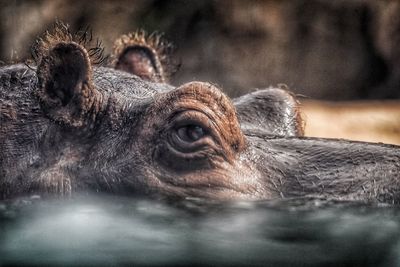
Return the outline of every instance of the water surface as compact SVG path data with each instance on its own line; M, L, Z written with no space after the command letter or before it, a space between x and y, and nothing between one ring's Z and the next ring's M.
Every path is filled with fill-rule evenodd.
M168 203L141 199L100 195L102 196L82 196L67 200L43 200L36 196L0 203L0 265L19 265L100 266L138 265L155 266L217 265L222 266L240 265L263 266L400 266L400 215L398 207L382 205L370 205L354 202L341 202L316 199L290 199L275 201L221 203L197 199L190 199Z

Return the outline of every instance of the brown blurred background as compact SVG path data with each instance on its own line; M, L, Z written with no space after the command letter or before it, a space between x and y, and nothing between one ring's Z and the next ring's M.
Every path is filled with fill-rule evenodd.
M177 49L174 58L181 63L180 69L171 79L172 84L177 85L194 80L210 81L217 84L232 97L260 88L284 84L298 95L313 99L336 101L341 100L359 100L364 101L354 106L351 101L330 103L310 101L303 101L304 111L307 122L306 135L349 138L359 140L400 143L400 60L400 0L394 0L228 0L222 1L204 0L200 1L192 0L105 0L101 1L67 0L0 0L0 60L7 62L26 59L29 55L29 49L35 38L52 25L56 18L69 23L74 30L90 25L95 36L103 40L107 53L111 51L113 42L119 35L141 28L149 32L155 31L164 32L167 39L174 43ZM384 133L390 133L390 138L386 138ZM373 99L381 101L364 102ZM381 102L390 98L391 102Z
M390 0L271 0L267 1L235 0L218 1L206 0L199 1L177 0L116 0L94 1L37 0L33 1L1 0L0 59L6 61L17 58L24 59L29 55L29 48L35 38L53 23L57 18L68 23L75 29L88 25L92 27L95 35L102 39L109 52L114 39L121 34L141 28L151 32L157 30L165 33L166 37L177 46L175 57L183 64L172 80L175 85L191 80L204 80L219 84L232 97L253 89L284 84L297 93L313 98L335 100L400 98L400 1Z

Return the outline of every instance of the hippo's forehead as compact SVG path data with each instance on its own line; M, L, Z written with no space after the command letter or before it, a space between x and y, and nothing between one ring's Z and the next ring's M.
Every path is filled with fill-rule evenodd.
M108 68L101 67L97 68L94 68L94 73L93 77L95 86L97 90L109 93L116 93L124 96L129 99L147 99L154 96L158 93L170 91L175 88L171 86L163 83L156 83L148 82L143 80L137 76L121 71L115 70Z

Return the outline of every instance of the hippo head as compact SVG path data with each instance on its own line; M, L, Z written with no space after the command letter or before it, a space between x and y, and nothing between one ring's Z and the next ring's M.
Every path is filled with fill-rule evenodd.
M260 90L231 101L216 85L200 82L192 82L176 87L166 84L166 70L156 36L150 40L140 33L122 37L117 42L112 67L93 67L99 48L89 48L76 40L83 40L71 34L63 24L54 32L41 38L33 50L38 67L34 70L18 64L2 69L2 75L17 76L17 81L2 84L0 114L5 127L0 131L1 160L0 185L3 197L30 192L68 194L79 191L97 191L124 194L143 194L155 197L207 197L219 199L262 199L289 196L320 195L345 195L351 198L396 198L397 187L389 188L398 176L399 149L391 147L343 141L301 138L303 124L299 115L297 102L291 94L281 89Z

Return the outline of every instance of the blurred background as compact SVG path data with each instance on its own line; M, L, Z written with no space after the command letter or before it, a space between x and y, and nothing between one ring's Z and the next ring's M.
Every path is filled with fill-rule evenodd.
M149 32L156 31L164 32L167 39L174 43L177 49L174 58L181 63L180 69L172 78L171 82L176 85L193 80L202 80L217 83L231 96L237 96L255 88L262 88L284 84L297 93L313 98L331 100L372 99L400 98L400 0L338 0L334 1L324 0L231 0L222 1L204 0L200 1L176 0L113 0L93 1L37 0L33 1L11 0L1 0L0 48L0 59L6 62L17 59L24 59L29 56L29 48L35 38L49 27L57 18L68 23L75 29L89 25L93 28L94 35L102 40L108 53L112 47L113 42L119 35L141 28Z
M101 1L63 0L0 0L0 60L6 62L23 60L29 57L31 45L36 37L42 33L58 19L70 24L74 30L90 25L95 36L103 41L107 53L111 52L114 40L122 34L141 28L150 33L154 31L164 32L166 39L172 42L176 48L173 59L181 64L179 69L171 79L173 86L195 80L208 81L219 85L232 98L254 90L283 84L299 96L311 99L335 101L339 107L314 102L309 105L307 101L303 101L307 123L306 134L314 136L341 137L359 140L400 143L400 92L400 0L267 0L263 1L251 0L190 0L105 0ZM379 100L379 102L363 102L360 107L346 102L343 109L340 101L356 101ZM362 133L363 137L340 133L344 130ZM389 133L392 139L385 139L383 135ZM390 105L390 112L385 108ZM366 109L370 112L359 112Z

